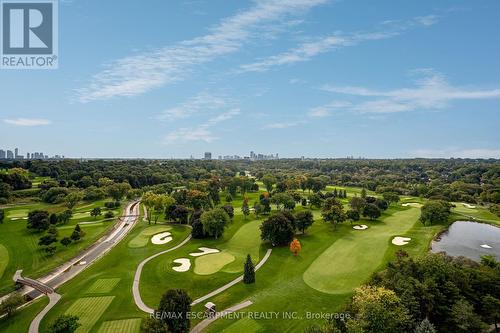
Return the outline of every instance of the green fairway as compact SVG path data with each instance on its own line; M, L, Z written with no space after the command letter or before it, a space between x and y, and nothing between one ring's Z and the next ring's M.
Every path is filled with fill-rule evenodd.
M171 230L171 227L166 225L154 225L156 226L151 226L146 228L141 231L141 233L136 236L130 241L129 240L128 246L131 248L138 248L146 246L149 242L152 235L153 236L159 233Z
M3 275L4 271L7 266L9 262L9 254L7 248L1 244L0 245L0 279Z
M87 290L86 292L89 293L110 293L116 286L119 282L121 278L110 278L106 279L99 279L92 284Z
M208 275L216 273L220 270L226 265L234 261L235 261L235 257L231 254L227 252L221 252L219 253L211 254L203 256L196 258L195 263L194 273L201 275Z
M391 237L404 233L412 227L419 217L419 209L413 208L397 212L385 219L383 223L375 221L368 230L349 234L338 240L319 256L304 273L303 278L310 287L322 292L332 294L341 294L350 292L357 286L363 283L381 263L388 246L388 241Z
M221 331L221 333L238 332L253 333L257 333L264 332L263 328L256 320L248 318L238 320L225 329Z
M222 271L230 273L236 273L241 271L243 263L249 253L255 263L259 260L259 249L261 244L260 233L260 226L263 221L255 220L244 224L227 243L221 245L220 247L221 253L207 255L196 258L195 263L195 273L205 275L214 273L222 269Z
M104 296L102 297L89 297L77 299L66 311L65 314L70 315L74 315L79 317L79 322L81 326L75 332L89 332L106 310L113 300L115 296Z
M97 332L100 333L137 333L140 331L141 319L139 318L135 318L131 319L128 319L112 321L107 321L102 324L100 328Z

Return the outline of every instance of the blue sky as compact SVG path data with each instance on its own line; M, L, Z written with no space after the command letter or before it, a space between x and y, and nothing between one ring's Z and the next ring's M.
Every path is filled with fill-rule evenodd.
M128 157L161 158L199 156L210 150L214 156L230 154L248 155L250 150L290 157L422 157L500 157L500 46L498 42L500 1L437 1L273 0L240 1L204 0L166 1L162 0L128 1L66 0L59 4L59 69L30 71L0 70L0 148L20 148L21 152L41 151L73 157Z

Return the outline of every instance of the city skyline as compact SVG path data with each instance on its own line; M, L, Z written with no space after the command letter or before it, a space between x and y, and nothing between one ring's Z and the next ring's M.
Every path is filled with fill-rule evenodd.
M215 157L242 154L250 149L263 152L280 152L281 157L342 157L351 155L372 158L450 157L500 158L499 104L500 98L500 44L492 42L500 26L498 1L421 1L403 5L396 0L385 0L372 3L326 0L167 1L155 0L127 4L117 13L115 4L96 0L84 1L59 2L60 56L58 70L1 70L0 142L4 146L17 146L24 150L42 150L77 158L190 158L211 150ZM121 28L109 30L110 24Z

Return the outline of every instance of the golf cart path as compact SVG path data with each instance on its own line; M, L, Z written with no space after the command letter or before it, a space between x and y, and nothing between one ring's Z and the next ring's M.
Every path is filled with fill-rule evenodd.
M225 316L230 313L240 310L253 304L251 301L247 300L247 301L241 303L216 313L213 317L205 319L196 325L190 332L191 333L198 333L200 332L213 322L218 319Z
M134 300L138 308L144 312L152 314L154 310L146 305L143 301L141 297L139 288L141 275L143 268L148 262L155 258L159 256L177 249L184 245L192 238L191 234L182 241L182 242L171 248L160 252L153 255L145 259L138 265L136 270L132 287L132 292Z

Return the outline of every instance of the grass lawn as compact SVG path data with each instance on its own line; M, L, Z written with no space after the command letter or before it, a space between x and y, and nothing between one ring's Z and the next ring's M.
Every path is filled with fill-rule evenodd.
M110 293L120 281L120 278L109 278L105 279L99 279L94 282L87 290L86 292L90 294L99 293Z
M171 230L171 227L167 225L153 225L155 226L151 226L144 229L136 236L130 241L128 242L128 246L132 248L138 248L146 246L150 241L151 237L151 236L167 231Z
M10 332L14 333L23 332L28 332L29 327L31 322L42 309L47 305L49 301L47 297L42 298L38 299L28 306L24 308L20 311L15 313L11 318L5 319L0 319L0 332Z
M135 318L133 319L128 319L112 321L108 321L103 323L97 333L137 333L140 331L141 319L139 318Z
M51 256L47 255L38 244L38 240L44 234L28 230L26 226L28 213L33 210L46 210L52 213L62 212L67 208L60 204L56 205L39 202L27 202L4 206L6 217L4 223L0 225L0 258L0 295L13 290L12 277L17 269L23 269L23 275L36 278L42 276L73 257L78 253L93 243L104 234L114 223L116 219L105 220L102 215L96 218L77 215L97 207L104 207L104 200L93 202L83 202L74 208L75 215L66 225L58 225L59 240L66 236L70 236L76 224L80 223L86 234L82 240L70 244L67 248L57 242L57 252ZM119 216L121 212L121 207L113 210L115 216ZM4 261L4 257L10 259Z
M66 310L65 314L77 316L79 319L79 323L81 326L77 329L75 333L89 332L91 328L92 328L109 306L113 300L115 296L103 296L101 297L87 297L78 299Z

